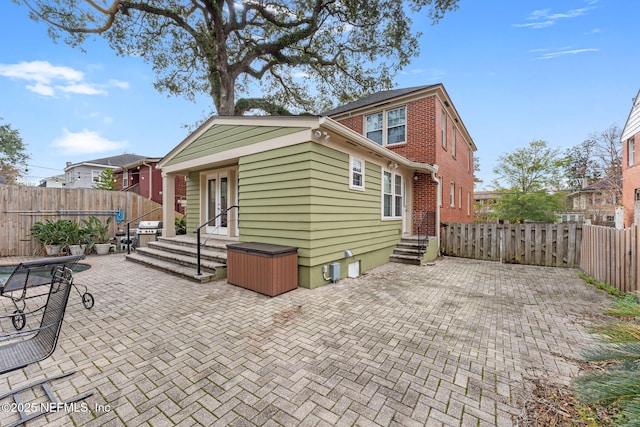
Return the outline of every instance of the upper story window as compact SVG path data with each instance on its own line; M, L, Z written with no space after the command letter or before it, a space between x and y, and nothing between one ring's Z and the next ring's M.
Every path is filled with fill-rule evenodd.
M365 133L366 137L383 146L398 144L406 142L406 107L399 108L385 111L366 116L365 121Z
M447 131L446 133L447 127L447 118L445 113L443 111L441 121L441 133L442 145L446 150L447 146Z
M456 157L456 129L454 126L452 133L452 142L452 156L455 157Z
M628 166L632 166L634 164L635 150L635 142L633 137L627 141L628 162Z
M129 173L126 169L123 173L123 185L122 183L123 188L127 188L129 185Z
M101 171L97 170L92 170L92 182L96 183L99 182L100 178Z
M350 188L360 190L364 190L364 160L354 157L350 157L350 165L351 163L350 172Z

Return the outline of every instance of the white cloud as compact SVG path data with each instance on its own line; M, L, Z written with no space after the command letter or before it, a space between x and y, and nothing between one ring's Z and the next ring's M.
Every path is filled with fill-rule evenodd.
M105 90L99 89L92 85L87 83L81 83L77 84L72 84L64 86L59 86L58 84L55 88L63 92L67 93L71 93L87 95L107 95L107 92Z
M30 62L22 62L15 64L0 64L0 76L30 82L25 86L29 90L42 96L54 97L59 92L86 95L107 95L106 90L100 89L94 84L86 82L84 73L67 66L54 65L47 61L32 61ZM111 80L110 84L114 86L124 88L128 87L128 83L115 80Z
M524 24L514 24L515 27L524 28L526 28L539 29L548 27L554 24L556 22L549 20L545 20L547 21L542 21Z
M26 88L31 91L38 94L45 96L53 96L56 94L55 93L54 89L50 86L44 84L38 83L34 84L36 85L27 85Z
M96 132L84 129L80 132L71 132L65 128L61 137L57 138L53 141L53 146L60 149L59 155L79 155L90 154L121 150L129 144L125 141L111 141L101 136Z
M573 55L590 52L596 52L600 49L590 48L582 48L584 49L563 50L552 52L546 53L536 58L536 59L540 60L553 59L562 56Z
M85 75L81 72L65 66L55 66L47 61L33 61L31 62L21 62L17 64L0 64L0 75L7 77L15 78L44 84L48 84L55 80L62 80L72 82L82 81Z
M518 24L514 24L515 27L538 29L546 28L555 24L559 20L566 19L570 19L582 16L595 7L585 7L583 8L571 9L563 13L550 13L552 9L541 9L532 11L527 18L528 21L535 21L530 23ZM596 3L594 1L587 3L591 6Z
M128 82L121 81L116 79L110 79L109 82L110 85L121 89L129 89L130 86Z

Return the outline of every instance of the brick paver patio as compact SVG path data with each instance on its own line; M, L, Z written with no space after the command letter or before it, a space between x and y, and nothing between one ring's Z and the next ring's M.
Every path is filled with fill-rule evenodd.
M57 350L48 360L0 377L0 392L46 377L77 369L75 376L57 382L54 387L61 400L88 391L95 391L83 407L48 414L28 426L48 425L127 426L220 425L303 426L511 426L521 411L528 377L545 376L566 382L579 371L574 359L595 341L586 331L607 298L582 282L576 270L522 266L452 258L440 259L433 265L419 267L394 264L382 266L357 279L349 279L314 290L299 289L272 299L222 282L199 285L125 261L122 254L88 258L91 270L76 274L76 283L86 283L97 301L93 310L85 310L77 293L73 290ZM0 413L1 426L17 420L16 413ZM23 400L42 399L40 393L24 393Z

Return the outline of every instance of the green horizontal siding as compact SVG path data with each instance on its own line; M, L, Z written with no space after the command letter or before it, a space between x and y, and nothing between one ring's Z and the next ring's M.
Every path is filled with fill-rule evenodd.
M351 190L349 186L349 155L318 144L309 142L243 157L239 162L240 240L298 246L300 285L307 287L315 287L326 283L322 278L321 267L331 262L339 261L345 263L341 276L346 277L347 271L344 250L349 248L356 255L353 260L359 260L364 270L388 261L389 255L401 237L401 221L381 221L381 168L366 161L365 170L365 191Z
M219 125L214 125L198 138L192 142L178 153L172 159L167 162L167 166L178 164L183 162L249 145L298 132L307 128L294 127L254 126Z
M199 172L190 172L188 176L188 180L186 184L186 203L187 203L185 211L186 215L186 223L187 233L194 233L194 230L199 226L200 214L200 199L199 176Z

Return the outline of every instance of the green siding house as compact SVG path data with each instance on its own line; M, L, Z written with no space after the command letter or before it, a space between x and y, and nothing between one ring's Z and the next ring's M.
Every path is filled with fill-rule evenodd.
M187 229L191 232L210 219L219 216L205 231L228 241L271 243L297 247L299 286L313 288L329 283L322 268L336 262L341 264L341 277L346 277L350 265L361 273L386 262L403 235L410 235L413 228L412 202L414 177L425 174L437 182L437 167L429 164L412 162L329 118L313 116L273 117L212 117L162 159L158 166L163 170L165 236L174 236L173 183L176 175L186 176L187 185Z

